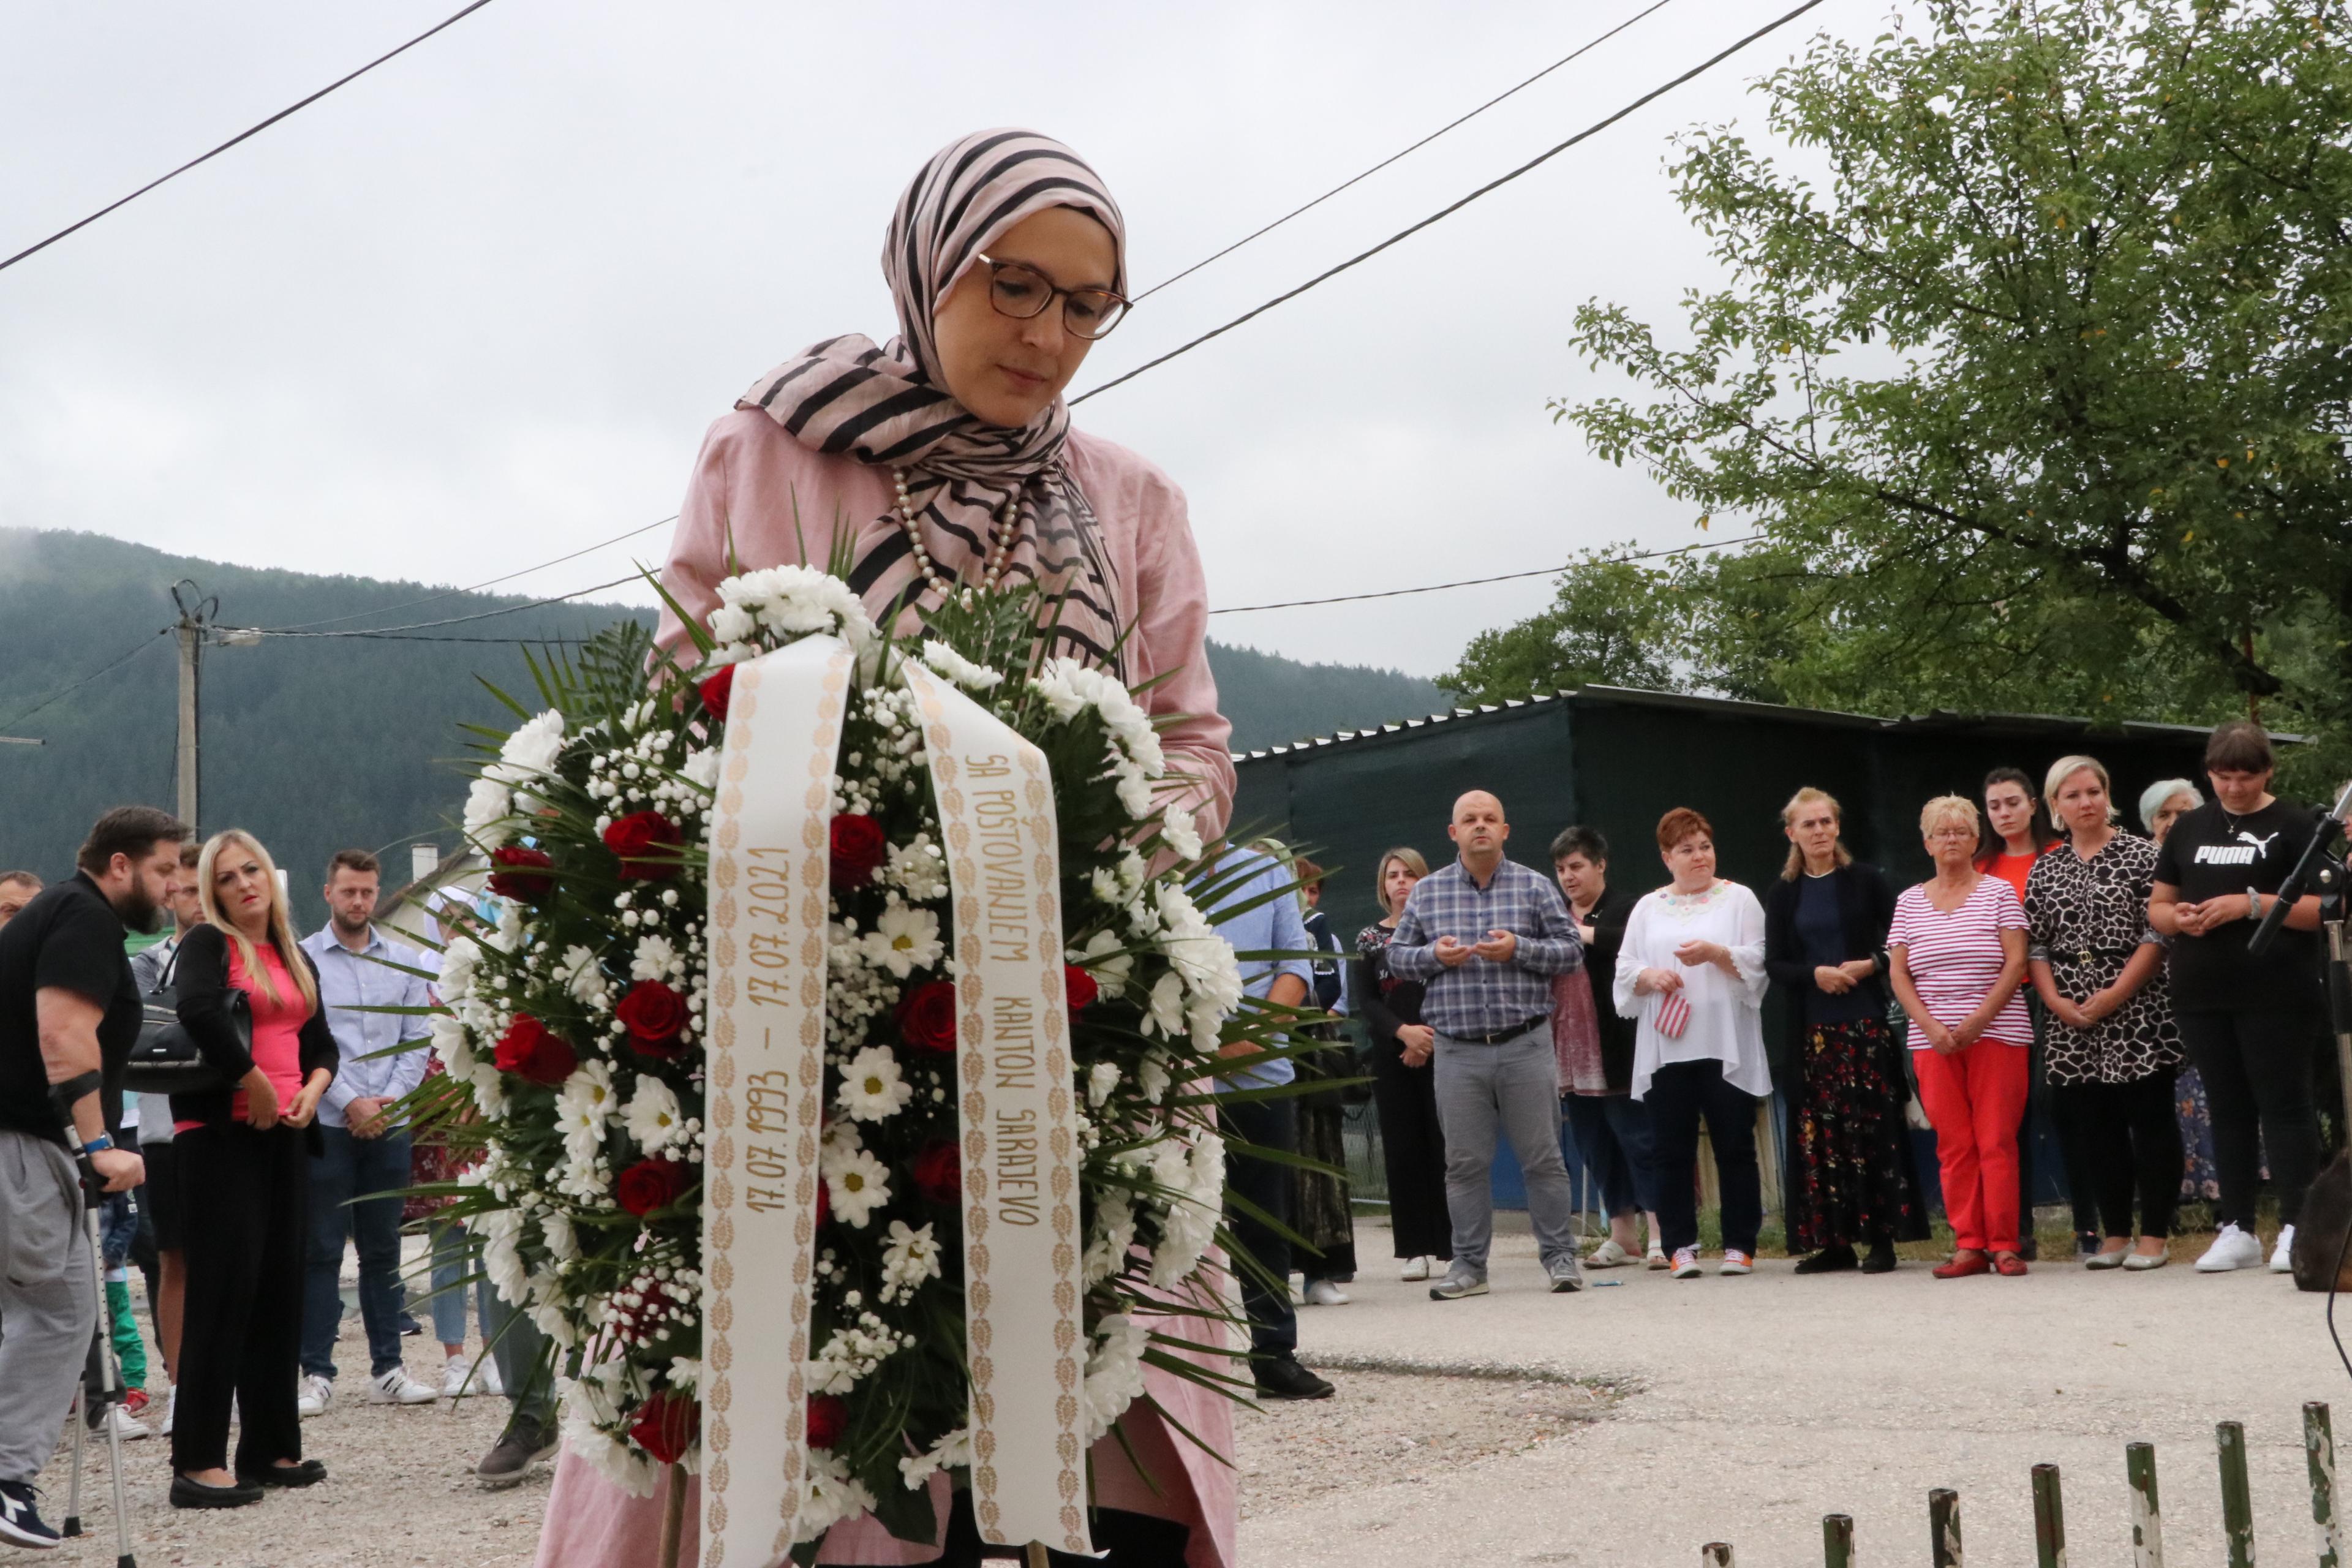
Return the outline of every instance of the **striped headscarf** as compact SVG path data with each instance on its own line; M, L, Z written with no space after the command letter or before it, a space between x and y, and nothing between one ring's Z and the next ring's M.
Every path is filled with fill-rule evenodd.
M1022 219L1049 207L1074 206L1099 219L1112 237L1116 262L1112 287L1124 289L1125 237L1121 212L1091 168L1062 143L1027 130L1002 129L972 133L935 153L901 196L888 228L882 259L901 334L879 347L861 334L815 343L760 379L736 406L760 409L812 450L905 470L933 564L941 575L977 584L1000 510L1019 528L1003 580L1036 580L1061 595L1051 651L1116 666L1115 577L1090 506L1068 469L1064 450L1070 428L1069 408L1059 397L1021 428L989 426L968 412L947 392L935 340L935 309L982 253ZM850 584L887 625L896 610L936 608L943 595L922 574L895 511L858 524Z

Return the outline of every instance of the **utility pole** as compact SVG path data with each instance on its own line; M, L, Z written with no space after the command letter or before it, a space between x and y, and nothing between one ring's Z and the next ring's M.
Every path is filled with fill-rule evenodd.
M217 610L217 600L205 598L196 584L184 579L170 590L180 613L175 628L179 650L177 753L176 757L177 816L194 831L200 822L200 661L207 617Z

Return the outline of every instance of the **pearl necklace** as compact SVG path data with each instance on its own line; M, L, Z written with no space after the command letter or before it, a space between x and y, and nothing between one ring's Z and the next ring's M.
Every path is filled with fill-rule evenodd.
M895 509L920 574L946 595L971 595L971 585L940 575L923 542L905 469L892 468L896 495ZM1018 528L1009 521L1017 502L1017 493L998 509L993 520L992 542L985 556L981 593L992 594L1007 563Z

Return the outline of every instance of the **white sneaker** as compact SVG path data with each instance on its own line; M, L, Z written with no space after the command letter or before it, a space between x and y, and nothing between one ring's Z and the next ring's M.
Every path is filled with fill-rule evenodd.
M2269 1269L2274 1273L2292 1273L2291 1250L2296 1226L2288 1224L2281 1228L2269 1260Z
M1725 1276L1743 1276L1753 1273L1753 1260L1751 1255L1740 1250L1727 1248L1725 1252L1717 1272Z
M1698 1279L1703 1272L1696 1247L1687 1247L1677 1249L1673 1255L1671 1278L1677 1279Z
M306 1418L322 1414L332 1401L333 1380L317 1374L304 1374L299 1384L298 1415Z
M441 1396L454 1399L462 1395L469 1397L500 1396L504 1394L495 1362L486 1357L478 1363L463 1355L448 1360Z
M1336 1282L1327 1279L1318 1279L1307 1284L1304 1292L1305 1304L1318 1306L1337 1306L1349 1304L1351 1299Z
M370 1381L367 1402L377 1405L418 1405L435 1403L440 1394L430 1384L413 1379L404 1368L396 1367Z
M163 1418L159 1428L161 1435L169 1436L173 1434L176 1413L177 1388L175 1384L169 1388L166 1397Z
M1606 1237L1583 1258L1583 1267L1590 1268L1608 1268L1632 1263L1633 1255L1612 1237Z
M2234 1222L2223 1226L2215 1241L2193 1266L2199 1272L2221 1272L2261 1267L2264 1258L2258 1237L2242 1230Z
M1400 1273L1400 1279L1408 1282L1425 1281L1431 1275L1431 1258L1425 1257L1417 1257L1405 1260Z
M110 1429L122 1440L129 1441L152 1436L150 1429L132 1416L125 1407L119 1404L109 1406L105 1416L93 1431L95 1436L105 1437Z

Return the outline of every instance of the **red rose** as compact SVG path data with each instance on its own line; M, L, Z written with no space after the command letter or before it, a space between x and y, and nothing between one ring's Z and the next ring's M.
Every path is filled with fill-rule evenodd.
M902 1038L909 1045L924 1050L946 1053L954 1051L957 1044L956 997L952 983L935 980L912 988L901 997L894 1016Z
M698 1436L701 1418L698 1401L670 1389L657 1390L647 1399L628 1431L630 1436L660 1464L677 1463Z
M541 1020L528 1015L518 1016L495 1045L494 1060L499 1069L546 1087L562 1082L577 1067L577 1056L571 1045L550 1031Z
M960 1152L955 1143L945 1140L936 1140L924 1146L913 1162L912 1173L917 1191L924 1199L941 1204L960 1202L962 1193Z
M641 981L633 985L615 1008L615 1016L625 1026L631 1047L640 1054L658 1059L673 1059L684 1051L683 1029L688 1016L687 999L671 986L654 981Z
M829 1183L820 1179L816 1184L815 1223L820 1228L829 1221L830 1213Z
M830 875L833 887L845 890L865 887L887 857L887 839L879 825L869 815L844 814L832 818L830 840L831 856Z
M683 842L679 826L659 813L648 810L630 814L613 822L603 834L604 842L620 859L620 874L626 879L667 879L675 877L681 868L675 848Z
M1074 965L1065 965L1066 999L1068 1011L1074 1015L1089 1005L1098 996L1098 984L1089 972Z
M548 853L535 848L509 846L493 850L489 858L493 868L487 881L493 895L531 904L542 901L554 890L553 859Z
M675 1202L685 1187L687 1171L682 1163L666 1159L644 1159L622 1172L615 1180L615 1196L622 1207L638 1218Z
M830 1449L835 1446L845 1432L849 1418L845 1400L835 1395L815 1395L807 1400L807 1445L813 1448Z
M727 721L735 666L728 665L700 683L698 689L705 710L717 723L723 726Z

